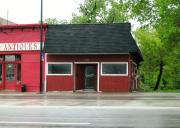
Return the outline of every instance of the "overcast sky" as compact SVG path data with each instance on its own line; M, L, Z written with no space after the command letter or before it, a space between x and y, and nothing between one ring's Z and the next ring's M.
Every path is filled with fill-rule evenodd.
M0 0L0 17L7 19L7 11L8 13L8 18L9 20L18 24L26 24L37 23L40 19L40 1L42 0ZM78 12L77 8L80 6L78 5L84 1L85 0L43 0L43 19L52 18L63 19L67 19L67 20L71 19L73 11L74 12Z

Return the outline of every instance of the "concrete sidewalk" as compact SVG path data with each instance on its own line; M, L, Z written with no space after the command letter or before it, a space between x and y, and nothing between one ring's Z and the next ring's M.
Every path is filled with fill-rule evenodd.
M38 92L22 92L6 91L0 91L0 96L76 96L74 97L79 96L92 96L96 97L100 96L104 97L102 96L116 96L114 97L118 96L135 97L179 97L180 95L180 93L163 92L135 92L125 93L121 92L115 93L105 93L99 92L101 93L93 92L80 92L64 91L53 91L40 93Z
M43 93L35 92L28 92L24 93L20 92L4 91L0 91L0 98L1 96L10 97L44 97L58 97L62 99L63 98L67 99L71 98L75 99L80 98L93 98L97 99L106 98L120 98L125 99L123 98L132 99L180 99L180 93L171 93L149 92L141 92L123 93L106 93L88 92L70 92L72 91L66 92L56 91Z
M34 93L0 93L0 106L72 106L76 107L83 106L94 106L99 107L103 106L118 107L180 107L180 93L141 93L137 92L133 93L83 93L63 92L48 92L44 94Z

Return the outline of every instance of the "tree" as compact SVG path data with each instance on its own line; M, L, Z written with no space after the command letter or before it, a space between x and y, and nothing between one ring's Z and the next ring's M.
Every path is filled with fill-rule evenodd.
M166 58L166 62L168 62L168 65L166 67L166 72L164 76L164 79L166 79L166 81L172 85L174 85L174 87L180 89L180 44L179 42L168 55ZM173 88L169 85L167 85L171 87L169 88Z
M174 60L179 60L179 54L180 52L175 52L173 51L178 51L180 50L176 48L179 47L180 39L179 34L180 36L180 4L178 0L136 0L131 3L132 11L131 16L141 22L142 28L143 29L145 28L149 30L156 30L158 38L160 38L163 45L162 44L164 51L163 60L159 65L159 72L154 89L155 90L159 89L161 78L162 75L163 77L163 67L165 64L167 69L164 75L166 77L168 73L172 79L178 82L179 80L177 77L176 72L173 76L170 72L175 71L180 71L180 68L178 68L180 65L180 61L176 61L177 63L173 65L177 65L179 66L174 66L171 64L173 59ZM143 44L146 45L148 44ZM170 81L172 80L167 80Z
M135 35L140 47L142 53L144 58L144 60L141 64L141 76L142 74L145 80L142 82L145 84L150 84L149 86L155 85L153 90L157 90L160 83L161 78L163 73L165 64L166 64L165 60L166 54L166 49L164 48L164 44L160 38L159 37L158 33L154 30L150 30L142 29L143 28L136 30ZM159 74L158 72L159 70Z
M127 22L128 20L129 13L128 10L128 6L129 2L124 0L124 1L122 0L118 2L113 0L85 0L83 5L82 3L79 8L79 13L81 14L73 14L73 19L72 17L71 23L110 23Z
M55 18L48 18L45 20L47 24L67 24L69 22L66 20L59 20Z

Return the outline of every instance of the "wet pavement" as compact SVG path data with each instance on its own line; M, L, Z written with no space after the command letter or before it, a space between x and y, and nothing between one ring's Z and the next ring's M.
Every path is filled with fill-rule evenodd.
M31 93L13 93L15 94L8 93L4 94L0 93L0 105L3 106L13 106L11 105L20 106L118 106L125 107L129 106L134 107L132 106L139 107L147 107L151 106L158 107L180 107L180 93L82 93L62 92L49 92L45 94Z
M83 93L61 92L49 92L45 94L31 93L0 93L0 128L60 128L101 128L180 128L180 93Z
M80 107L53 107L55 108L49 107L45 108L37 107L13 107L9 108L1 107L0 112L0 127L11 127L15 128L20 127L27 128L25 127L38 128L61 127L86 128L84 127L93 128L179 128L180 124L180 109L152 109L148 108L148 109L143 108L139 109L135 108L107 108L109 107L103 108L99 108L93 107L95 108L85 107L86 108Z

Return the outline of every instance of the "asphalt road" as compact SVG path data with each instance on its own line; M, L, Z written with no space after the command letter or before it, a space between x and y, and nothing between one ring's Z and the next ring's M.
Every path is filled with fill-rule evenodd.
M180 128L180 94L171 94L147 93L143 94L139 93L121 94L74 94L68 93L56 94L51 94L46 95L24 94L17 94L10 95L2 94L0 96L0 128Z
M180 108L167 107L165 108L159 107L153 108L155 107L140 107L142 108L136 107L98 107L88 106L74 107L69 106L63 107L43 106L45 107L36 106L30 107L32 106L18 106L4 107L0 106L0 127L3 128L19 128L17 127L24 128L55 128L60 127L71 128L85 128L83 127L92 128L148 128L180 128Z

